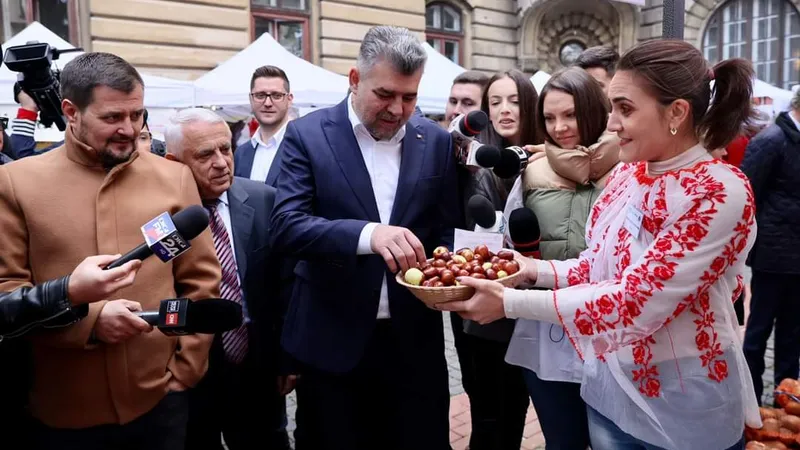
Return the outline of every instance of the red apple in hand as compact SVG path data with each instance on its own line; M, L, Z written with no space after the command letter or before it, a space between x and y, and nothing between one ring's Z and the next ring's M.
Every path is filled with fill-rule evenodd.
M485 260L489 258L490 256L490 252L487 246L485 245L480 245L475 248L475 249L474 253L479 255Z

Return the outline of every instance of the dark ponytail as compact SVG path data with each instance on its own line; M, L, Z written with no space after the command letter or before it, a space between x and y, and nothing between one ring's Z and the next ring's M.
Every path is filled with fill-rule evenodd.
M750 126L755 116L751 98L753 70L750 62L743 59L733 59L725 60L711 68L700 51L687 42L680 40L650 40L637 45L623 55L619 61L618 71L629 71L637 75L644 84L645 89L655 96L662 105L669 105L677 99L683 99L690 103L692 110L692 123L698 137L707 149L712 150L724 147ZM714 92L710 87L710 80L715 80Z
M710 107L697 125L698 135L704 137L704 142L707 148L712 150L724 147L739 135L752 126L752 122L755 116L752 104L752 80L754 75L751 63L743 59L730 59L722 61L713 67L714 88Z

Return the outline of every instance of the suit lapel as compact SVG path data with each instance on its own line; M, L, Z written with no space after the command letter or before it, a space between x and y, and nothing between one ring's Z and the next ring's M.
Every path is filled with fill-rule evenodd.
M230 207L231 225L233 231L234 249L240 279L244 281L247 268L247 247L251 234L254 218L254 209L245 203L249 196L245 190L237 185L235 179L228 190L228 199Z
M241 174L239 175L245 178L249 178L252 170L252 166L254 161L255 149L252 144L252 142L248 142L249 145L242 149L243 154L240 160L241 162L241 170L237 166L237 171Z
M347 100L334 107L333 117L323 124L323 131L343 173L356 197L367 215L369 220L373 222L381 222L369 174L367 169L359 146L354 134L352 125L348 117Z
M273 160L269 170L266 178L265 183L270 186L275 187L275 184L280 171L281 152L281 146L278 146L277 152Z
M399 225L409 205L412 201L412 197L422 168L425 154L426 137L423 128L415 126L413 118L406 124L406 132L402 142L401 153L401 162L397 189L390 221L391 225Z

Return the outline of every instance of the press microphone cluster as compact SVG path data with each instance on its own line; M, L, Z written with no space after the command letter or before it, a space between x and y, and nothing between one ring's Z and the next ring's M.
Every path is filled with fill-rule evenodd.
M537 259L541 259L540 249L541 233L537 216L533 211L525 207L512 211L508 219L509 229L509 237L515 250L525 256Z
M496 147L482 144L473 138L478 135L486 128L489 123L488 116L482 111L478 110L457 116L451 123L448 130L452 137L454 150L459 160L463 165L475 167L492 168L500 161L500 150Z
M132 260L143 260L155 254L164 262L172 260L190 248L189 242L209 226L209 214L201 205L192 205L171 216L166 212L161 214L141 227L145 242L108 265L105 269L110 269L119 267Z
M235 302L221 298L203 299L194 301L184 298L162 300L158 311L149 311L135 312L135 314L151 325L158 328L164 334L170 336L176 336L199 333L214 334L238 328L243 322L242 306Z
M496 211L490 200L481 195L474 195L468 200L467 211L469 215L476 223L474 231L481 232L504 234L506 227L506 221L502 211Z

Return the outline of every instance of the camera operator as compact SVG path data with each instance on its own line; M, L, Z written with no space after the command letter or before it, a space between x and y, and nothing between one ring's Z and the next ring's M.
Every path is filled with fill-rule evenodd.
M23 91L17 85L15 88L15 98L20 105L15 119L12 119L12 131L10 137L11 145L16 159L20 159L55 148L63 144L63 141L54 144L45 149L40 152L36 152L36 144L34 136L39 110L33 98Z

